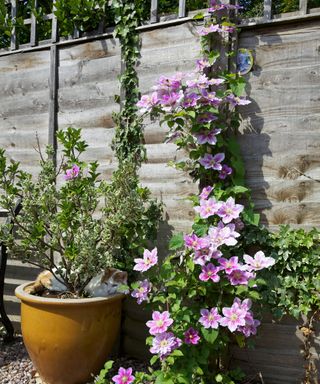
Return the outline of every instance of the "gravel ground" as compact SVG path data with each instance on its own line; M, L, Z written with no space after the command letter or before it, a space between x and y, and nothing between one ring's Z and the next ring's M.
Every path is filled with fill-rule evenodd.
M32 363L29 358L24 346L21 336L16 337L14 342L8 343L4 343L0 338L0 384L43 384L39 378L35 369L34 368ZM126 357L116 358L113 368L110 373L111 378L117 372L119 367L121 366L125 368L132 367L134 371L147 371L147 364L138 360ZM248 377L244 382L244 384L258 384L263 383L263 378L258 376Z
M35 377L36 371L35 371L26 351L21 337L17 337L14 342L8 343L4 343L0 340L0 384L37 384Z
M29 358L24 346L21 336L16 337L14 342L8 343L4 343L0 338L0 384L40 384L41 382L37 376L36 370L34 368L32 363ZM131 367L135 370L141 371L146 369L146 364L137 360L124 357L116 359L111 373L114 374L121 365L126 368Z

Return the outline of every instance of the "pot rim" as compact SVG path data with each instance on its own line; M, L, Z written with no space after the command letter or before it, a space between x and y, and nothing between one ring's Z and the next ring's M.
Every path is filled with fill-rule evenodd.
M62 306L65 305L90 304L95 304L98 302L106 302L110 303L116 301L124 299L126 295L122 294L123 293L116 294L112 296L106 297L97 297L74 299L69 299L47 298L33 295L25 292L25 288L29 286L35 282L27 282L16 287L15 292L16 297L22 301L30 303L45 303Z

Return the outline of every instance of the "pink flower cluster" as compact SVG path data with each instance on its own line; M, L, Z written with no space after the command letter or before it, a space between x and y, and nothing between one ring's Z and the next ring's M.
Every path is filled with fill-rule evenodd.
M239 332L243 333L245 337L256 334L257 327L260 325L260 321L253 318L253 314L250 310L252 304L250 299L246 299L241 302L240 298L235 298L233 303L231 307L223 307L222 312L223 316L219 314L218 310L219 309L215 307L210 309L202 309L200 312L201 316L199 320L203 327L207 329L216 329L220 326L226 327L232 332Z
M212 33L221 33L219 34L226 33L231 33L235 32L236 28L233 26L223 25L215 24L211 24L207 26L201 28L198 32L200 36L206 36ZM214 8L209 8L212 9Z
M218 215L221 219L224 224L228 224L233 220L238 219L240 214L243 210L244 206L240 204L236 204L234 198L229 197L226 202L222 201L216 201L215 198L210 198L206 197L206 188L199 195L205 197L200 199L200 205L195 207L194 208L201 218L207 218L214 215Z
M224 307L222 310L222 314L225 315L218 320L220 325L228 328L232 332L237 331L243 333L246 338L253 334L254 335L256 334L257 328L260 324L260 321L253 318L253 314L250 310L252 303L250 299L246 299L241 302L240 298L235 298L233 303L231 307Z
M216 0L211 0L210 3L210 7L208 11L209 13L213 13L218 12L224 10L234 10L243 8L242 6L238 5L228 4L224 4L220 3Z
M161 76L158 81L155 87L153 87L154 92L150 95L143 95L137 104L141 113L151 112L155 108L159 108L164 112L176 112L180 109L197 108L200 113L203 106L209 106L218 107L223 101L221 98L217 97L216 92L212 90L213 86L218 87L224 83L224 79L217 78L209 79L206 74L200 72L211 65L209 61L201 60L196 62L196 71L183 75L180 73L172 77ZM201 114L199 117L199 122L208 122L217 119L213 114L209 113L210 118L201 119Z
M221 257L222 253L218 251L200 254L200 251L196 251L193 260L195 264L199 264L201 267L201 272L198 279L204 282L211 281L215 283L219 282L221 277L221 272L232 286L244 285L248 285L248 282L256 277L255 271L272 266L275 261L273 258L267 257L260 251L256 253L254 257L248 255L244 255L245 261L249 259L251 261L247 264L240 263L237 256L233 256L229 259ZM212 259L216 259L219 265L214 265L211 261ZM217 254L219 255L217 259Z
M169 327L172 325L173 321L170 317L170 313L167 311L162 312L154 311L152 315L152 319L145 324L150 328L149 333L154 336L152 343L152 347L150 348L150 352L154 354L159 354L161 359L163 359L167 356L174 350L181 346L182 342L179 338L175 337L172 332L167 332Z

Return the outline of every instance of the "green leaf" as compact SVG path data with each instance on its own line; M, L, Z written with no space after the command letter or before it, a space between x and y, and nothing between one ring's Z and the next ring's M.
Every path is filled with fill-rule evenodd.
M202 333L204 338L208 343L213 344L216 340L219 334L219 331L214 329L213 330L209 330L204 328L201 328L201 333Z
M208 231L209 227L209 225L207 224L202 224L194 223L192 227L192 228L194 232L198 237L202 237L206 235Z
M182 248L184 245L184 240L183 233L178 233L174 235L173 235L171 239L170 240L169 245L169 249L172 250L176 250Z
M236 340L240 348L243 348L245 345L245 336L241 334L236 334Z
M153 356L150 360L150 364L153 365L158 361L159 357L157 355Z
M202 12L201 12L197 13L197 14L193 16L193 20L199 20L204 18L204 13Z

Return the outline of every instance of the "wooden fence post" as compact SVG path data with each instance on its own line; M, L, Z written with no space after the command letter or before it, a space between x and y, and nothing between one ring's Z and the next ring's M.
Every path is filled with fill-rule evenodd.
M299 0L299 8L300 14L304 15L307 14L308 0Z
M31 22L30 39L30 45L31 47L37 45L37 22L36 17L32 11L31 18ZM38 5L38 0L34 0L34 6L36 10Z
M12 50L16 50L18 47L17 35L16 31L16 27L14 26L11 33L11 40L10 49ZM17 0L11 0L11 17L13 22L16 23L17 13Z
M52 24L51 37L51 41L52 43L56 43L58 40L58 26L57 19L54 13L56 9L55 6L55 0L53 1L52 16Z
M186 0L179 0L179 9L178 16L179 18L183 18L186 17Z
M263 16L264 20L271 20L272 16L272 0L264 0L264 9Z
M54 148L54 156L53 161L56 166L57 154L57 147L56 134L58 127L58 79L59 75L58 71L59 67L59 53L57 45L52 45L50 49L50 67L49 90L49 121L48 144Z
M151 0L151 7L150 22L153 23L157 23L159 21L158 14L158 0Z

